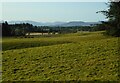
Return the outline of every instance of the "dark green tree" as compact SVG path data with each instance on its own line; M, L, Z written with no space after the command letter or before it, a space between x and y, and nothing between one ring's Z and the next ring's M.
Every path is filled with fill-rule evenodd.
M2 36L11 36L11 29L8 24L6 20L3 24L2 22Z
M116 36L120 36L120 1L116 2L115 1L113 2L109 2L108 4L108 8L109 6L108 10L104 11L99 11L102 12L106 17L107 19L108 17L108 22L103 22L103 23L106 27L106 33L109 35Z

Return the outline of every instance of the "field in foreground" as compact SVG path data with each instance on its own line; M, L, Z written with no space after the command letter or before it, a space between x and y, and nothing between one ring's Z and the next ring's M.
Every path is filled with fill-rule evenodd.
M70 80L93 81L91 80L112 81L118 81L119 77L118 76L118 65L119 61L118 50L118 38L112 37L106 37L101 34L101 32L94 32L90 33L86 32L88 33L83 33L67 34L54 37L50 37L30 38L3 38L3 50L2 55L3 53L2 66L2 75L3 81L8 81L6 80L15 81L13 80L20 81L40 81L57 80L61 81Z

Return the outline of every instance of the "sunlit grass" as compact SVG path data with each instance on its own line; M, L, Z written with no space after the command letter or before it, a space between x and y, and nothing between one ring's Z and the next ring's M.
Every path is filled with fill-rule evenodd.
M58 37L52 37L32 38L22 38L24 39L18 38L7 38L3 39L3 46L5 50L2 54L3 54L3 61L2 59L3 65L3 79L4 81L11 80L11 81L15 80L20 81L20 80L29 81L40 81L57 80L61 81L70 80L74 80L89 81L93 80L110 81L117 81L119 77L118 76L118 66L119 68L118 61L119 63L118 56L118 38L110 37L106 37L101 34L101 32L90 33L86 32L88 33L82 33L68 34L62 35ZM31 43L29 45L38 43L37 44L36 46L32 46L24 47L27 43ZM17 48L15 48L10 49L10 47L14 45ZM44 45L37 45L39 44L46 44ZM14 42L13 43L13 44L10 43Z

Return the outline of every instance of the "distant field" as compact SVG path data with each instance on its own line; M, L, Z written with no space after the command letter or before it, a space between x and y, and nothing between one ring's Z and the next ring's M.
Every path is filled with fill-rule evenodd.
M107 81L118 81L119 77L118 76L118 70L119 64L118 66L119 61L118 48L118 38L116 37L107 37L102 35L101 32L87 32L83 33L65 34L62 35L56 34L56 36L44 37L24 38L3 38L2 45L3 43L3 48L2 55L3 53L2 60L2 75L3 81L40 81L57 80L62 81L69 80L90 81L96 80Z
M34 36L35 35L48 35L53 33L51 33L47 34L49 33L42 33L44 34L40 33L31 33L29 34ZM57 34L59 33L54 33ZM28 35L27 33L26 35Z

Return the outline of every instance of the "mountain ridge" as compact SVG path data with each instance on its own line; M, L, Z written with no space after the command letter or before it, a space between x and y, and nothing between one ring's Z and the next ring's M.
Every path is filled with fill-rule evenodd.
M25 23L29 23L35 26L60 26L64 27L75 26L90 26L95 24L99 24L102 22L88 22L80 21L76 21L62 22L57 21L55 22L46 22L42 23L44 22L39 22L27 20L23 21L8 21L9 24L16 24Z

